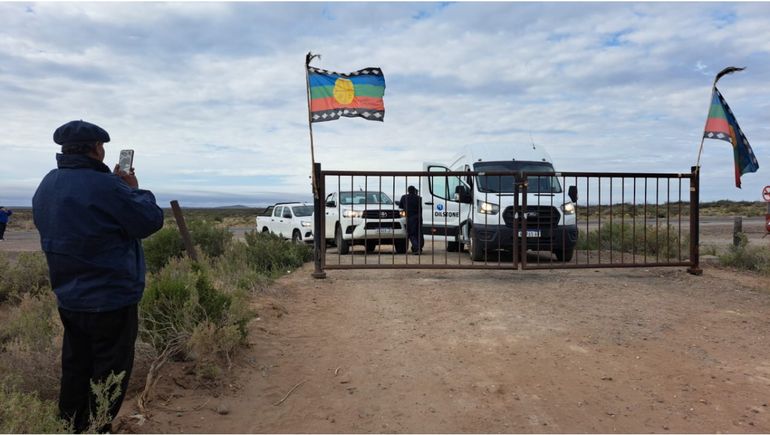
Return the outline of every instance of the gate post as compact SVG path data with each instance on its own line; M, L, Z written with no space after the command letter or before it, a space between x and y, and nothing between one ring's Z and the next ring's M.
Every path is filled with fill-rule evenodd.
M687 270L688 273L695 275L702 275L702 270L699 266L699 166L691 166L690 199L690 260L692 264Z
M326 278L326 274L324 270L325 260L325 203L325 180L321 172L321 163L314 163L313 168L313 177L316 182L316 194L314 198L314 229L313 233L314 239L314 259L315 267L311 277L318 279L322 279Z

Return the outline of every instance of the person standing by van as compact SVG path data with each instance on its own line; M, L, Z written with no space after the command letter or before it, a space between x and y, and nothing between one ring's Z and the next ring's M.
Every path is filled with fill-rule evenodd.
M40 234L41 245L48 262L51 286L56 294L59 314L64 328L61 383L59 406L61 418L72 422L77 434L88 429L90 415L96 411L96 399L90 388L91 383L103 382L111 374L123 376L118 397L109 408L110 419L116 417L124 398L133 366L135 342L138 331L138 304L142 297L145 285L145 263L141 240L158 231L163 226L163 213L151 191L140 189L132 167L128 173L119 170L118 164L112 171L103 163L105 156L104 143L110 141L109 134L99 126L80 120L64 124L54 132L53 141L62 146L61 153L56 155L57 167L44 177L33 197L33 220ZM98 432L109 432L108 424Z
M10 215L12 215L13 211L9 209L5 209L4 207L0 206L0 240L4 240L4 235L7 225L10 220Z
M413 185L409 185L407 191L408 193L402 196L399 202L401 208L406 212L407 222L407 235L409 239L413 255L421 255L424 244L424 237L421 232L422 228L422 199L418 194L417 190Z

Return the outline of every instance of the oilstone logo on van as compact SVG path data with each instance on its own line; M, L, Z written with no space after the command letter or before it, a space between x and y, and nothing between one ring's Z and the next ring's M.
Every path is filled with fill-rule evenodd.
M437 204L436 206L436 210L439 211L443 211L444 207L443 204Z

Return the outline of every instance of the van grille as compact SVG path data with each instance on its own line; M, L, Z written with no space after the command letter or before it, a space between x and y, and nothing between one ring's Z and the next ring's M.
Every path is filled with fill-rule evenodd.
M540 227L541 228L553 226L557 226L561 215L555 207L547 206L527 206L527 227L529 228ZM503 213L503 218L506 226L513 227L513 221L514 217L513 206L508 206ZM517 213L517 224L520 229L522 223L522 213ZM520 206L518 210L522 210Z

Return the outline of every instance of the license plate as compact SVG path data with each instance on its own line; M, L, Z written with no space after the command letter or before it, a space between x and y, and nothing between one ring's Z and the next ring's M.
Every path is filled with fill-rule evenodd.
M531 238L531 237L538 238L542 235L540 230L527 230L526 235L526 237ZM519 231L517 236L522 237L523 232Z
M391 228L379 228L378 231L381 234L391 234L393 231L393 229Z

